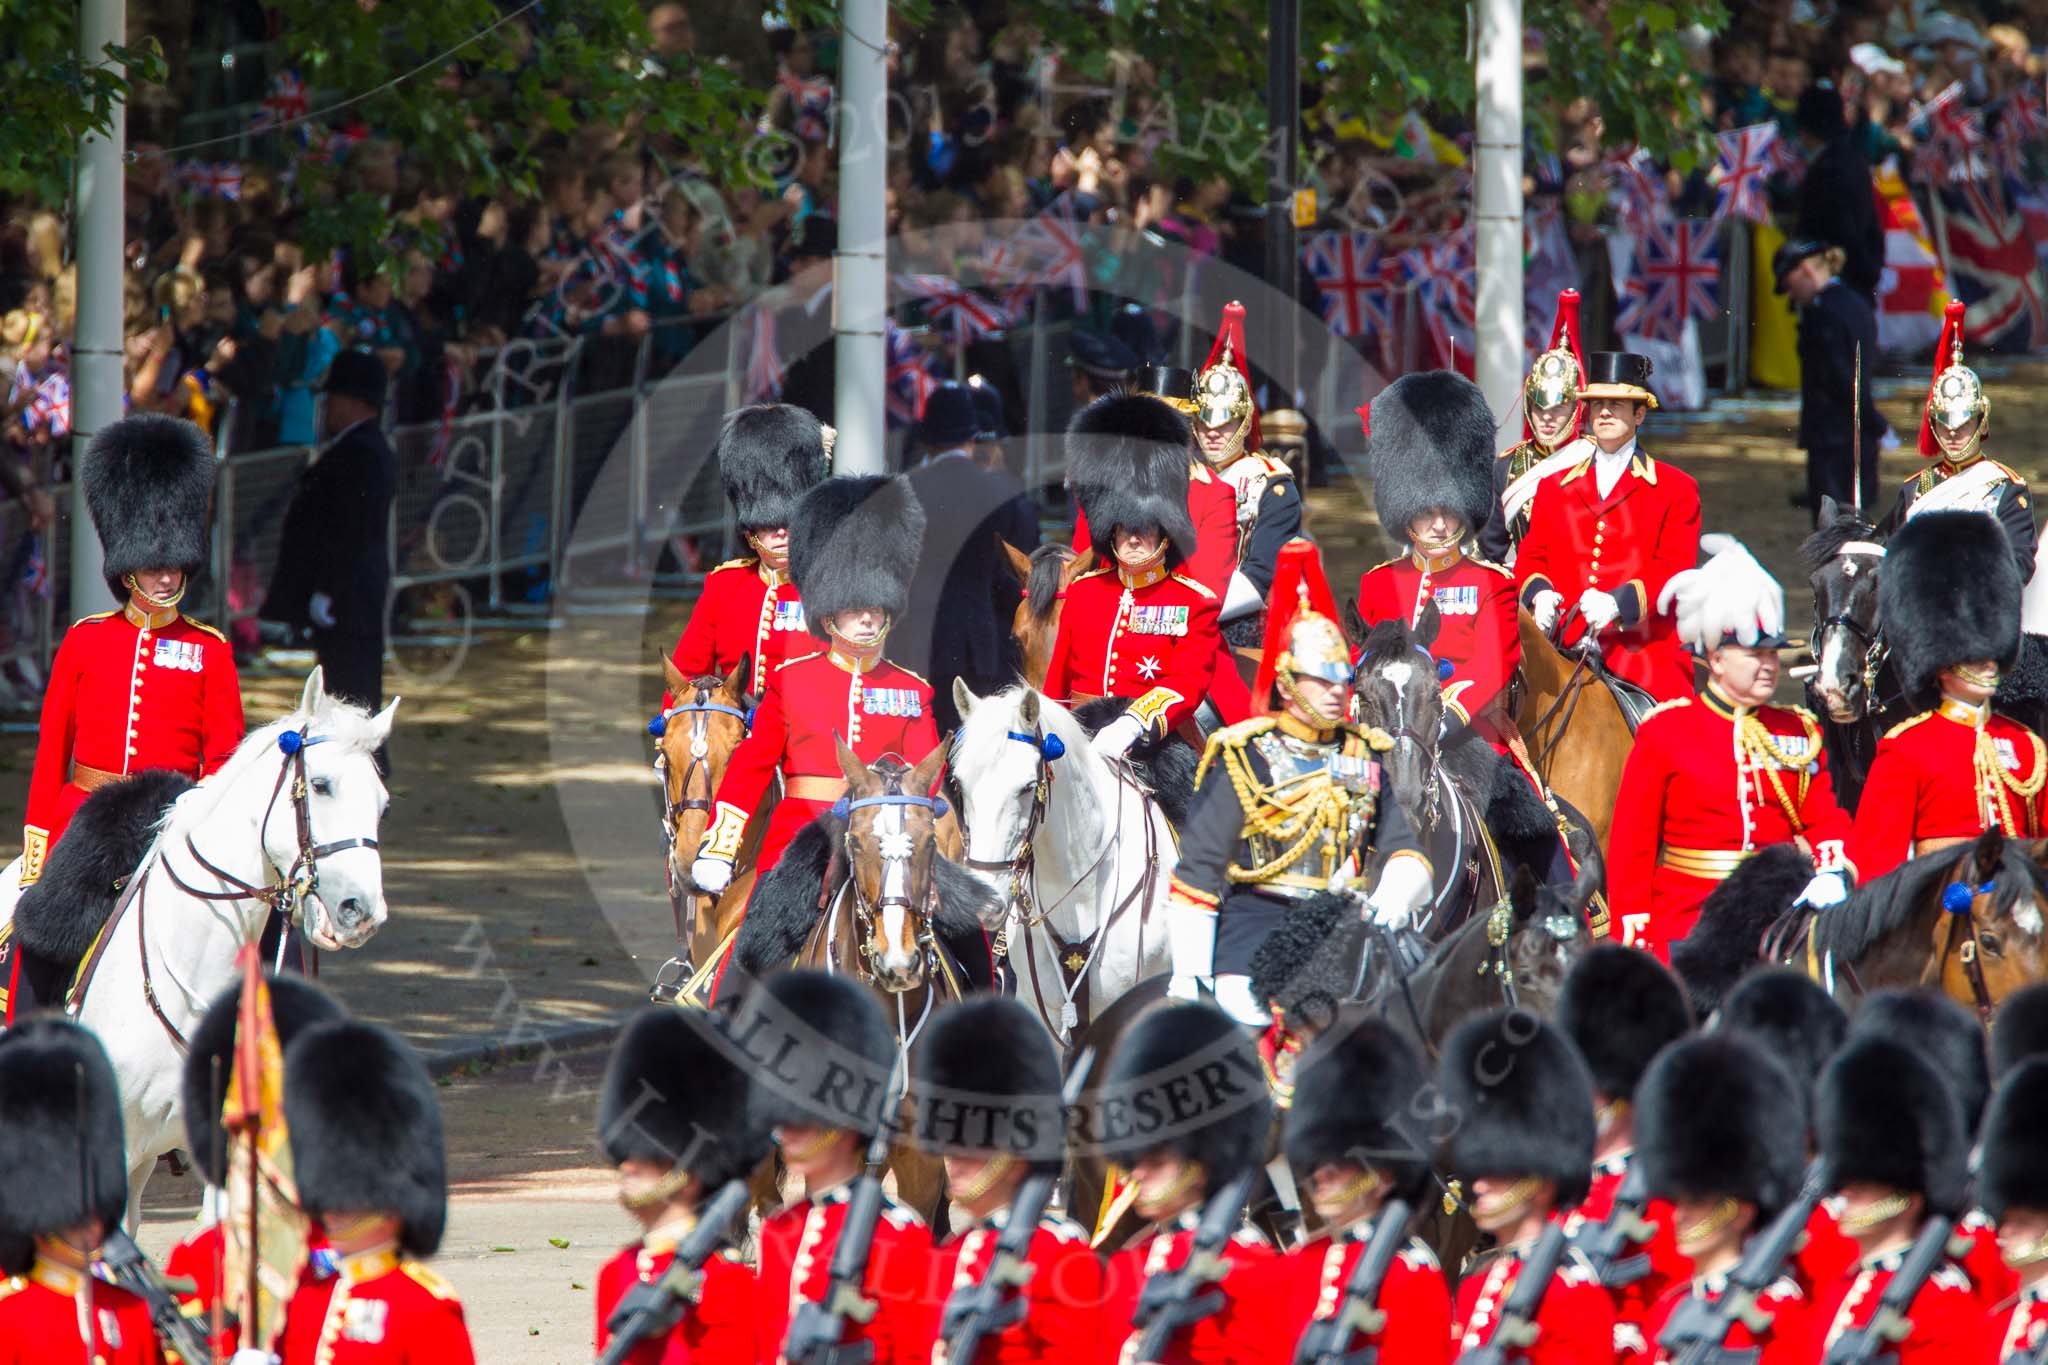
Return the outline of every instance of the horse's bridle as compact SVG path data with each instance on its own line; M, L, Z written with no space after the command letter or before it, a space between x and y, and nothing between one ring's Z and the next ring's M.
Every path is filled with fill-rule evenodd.
M665 734L668 722L678 715L691 716L690 756L680 780L681 799L667 802L667 754L658 744L653 767L663 782L664 805L663 830L672 846L676 826L682 815L691 811L711 812L715 794L708 767L707 725L709 716L719 713L740 720L743 736L751 733L751 715L744 710L707 699L715 689L699 685L695 700L668 708L649 729L659 738ZM703 776L704 795L700 798L689 795L692 779L700 772Z
M1028 916L1027 888L1033 869L1034 841L1047 813L1053 776L1052 761L1064 755L1065 747L1060 737L1012 730L1005 733L1008 740L1030 745L1038 757L1032 800L1016 849L1010 857L998 860L963 858L965 865L974 871L992 874L1009 873L1011 905L1025 920L1027 929L1036 925Z
M1821 654L1827 631L1834 627L1844 630L1860 643L1863 657L1861 679L1864 695L1864 709L1866 714L1880 710L1875 692L1877 678L1889 654L1889 647L1884 637L1881 623L1875 628L1867 626L1845 613L1835 613L1818 622L1815 627L1813 644L1816 658Z
M907 864L915 854L915 845L897 851L881 848L876 852L885 869L880 897L870 903L852 864L851 850L845 847L851 836L850 815L857 810L875 807L915 807L930 811L936 821L949 809L944 799L915 793L887 792L865 798L843 798L832 807L832 815L847 825L841 837L841 850L847 861L847 881L861 935L859 951L871 964L881 956L877 915L892 906L914 916L923 913L917 940L926 960L925 969L932 972L938 952L932 911L937 901L937 876L929 878L921 906L913 902L908 895L891 890L887 870L890 864ZM828 874L824 884L829 887L833 879ZM908 884L907 869L902 880Z
M1980 1020L1988 1025L1997 1006L1985 978L1978 948L1977 903L1992 896L1996 890L1995 878L1980 884L1972 884L1966 877L1945 887L1942 896L1943 915L1939 949L1923 975L1923 984L1937 985L1952 954L1957 955L1962 964Z

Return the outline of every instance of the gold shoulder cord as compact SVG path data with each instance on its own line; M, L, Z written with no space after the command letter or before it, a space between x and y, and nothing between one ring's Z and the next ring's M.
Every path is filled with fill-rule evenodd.
M1743 718L1740 731L1742 749L1751 761L1751 767L1765 781L1795 833L1802 832L1803 826L1799 814L1810 788L1809 766L1818 752L1819 734L1817 722L1800 716L1808 744L1808 756L1804 759L1786 752L1755 714L1751 713ZM1796 802L1787 793L1780 773L1789 767L1798 771L1798 794Z
M1245 831L1287 846L1276 858L1250 870L1231 864L1226 869L1227 879L1237 883L1266 881L1295 862L1319 835L1339 828L1348 809L1348 796L1332 782L1324 781L1304 791L1297 801L1284 805L1270 801L1256 782L1243 747L1228 747L1223 750L1223 762L1244 814Z

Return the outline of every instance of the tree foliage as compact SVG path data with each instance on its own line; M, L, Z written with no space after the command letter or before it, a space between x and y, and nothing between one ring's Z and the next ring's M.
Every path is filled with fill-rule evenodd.
M77 4L40 3L36 0L0 0L0 77L6 92L0 99L0 193L31 195L44 202L57 203L70 194L76 143L85 132L107 130L115 101L127 98L133 82L159 81L164 77L161 51L153 41L106 47L105 56L129 69L125 78L116 68L80 60Z

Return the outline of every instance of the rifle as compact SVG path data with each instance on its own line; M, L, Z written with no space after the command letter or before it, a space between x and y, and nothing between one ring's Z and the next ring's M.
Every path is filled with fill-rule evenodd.
M1036 1269L1029 1262L1029 1250L1057 1179L1056 1173L1033 1173L1021 1183L1009 1207L1008 1220L998 1238L989 1267L979 1282L954 1290L945 1304L940 1335L949 1365L974 1365L984 1339L1021 1321L1028 1306L1022 1293ZM1086 1047L1076 1059L1067 1078L1061 1098L1063 1114L1078 1105L1095 1057L1094 1049Z
M1203 1206L1186 1261L1180 1268L1151 1277L1145 1285L1132 1320L1139 1333L1137 1351L1129 1358L1137 1362L1159 1362L1176 1333L1221 1311L1225 1296L1215 1287L1229 1271L1222 1253L1240 1222L1261 1168L1254 1166L1242 1172L1209 1197Z
M1954 1228L1954 1219L1936 1215L1928 1217L1906 1254L1903 1264L1888 1282L1867 1325L1839 1336L1825 1354L1822 1365L1855 1365L1862 1362L1895 1361L1897 1345L1905 1339L1913 1327L1908 1315L1913 1300L1949 1255L1949 1244Z
M1757 1334L1769 1326L1773 1315L1757 1307L1757 1299L1777 1280L1803 1238L1806 1227L1827 1186L1824 1164L1817 1157L1809 1166L1799 1195L1747 1244L1720 1297L1712 1302L1689 1295L1678 1304L1658 1339L1675 1365L1754 1365L1760 1356L1760 1349L1730 1350L1723 1344L1736 1322Z
M168 1282L124 1229L116 1227L108 1231L100 1246L100 1260L112 1282L143 1300L149 1310L152 1325L158 1337L188 1365L212 1365L212 1350L198 1323L183 1312Z
M1631 1160L1613 1201L1609 1215L1601 1223L1585 1225L1572 1239L1574 1246L1594 1270L1603 1288L1616 1289L1636 1282L1648 1274L1651 1265L1648 1253L1640 1249L1654 1235L1655 1227L1641 1216L1649 1195L1646 1169L1641 1161Z
M1568 1240L1561 1223L1550 1222L1520 1269L1502 1311L1501 1318L1487 1344L1460 1353L1456 1365L1504 1365L1534 1344L1540 1334L1536 1319L1543 1300L1567 1250Z
M1372 1236L1353 1269L1336 1315L1310 1323L1299 1342L1293 1365L1377 1365L1378 1347L1351 1348L1354 1341L1381 1331L1388 1315L1377 1304L1382 1285L1406 1238L1412 1211L1406 1202L1393 1198L1383 1206Z
M642 1341L667 1335L698 1302L704 1281L703 1266L730 1241L733 1224L752 1196L746 1178L734 1178L722 1186L704 1206L693 1229L677 1247L669 1268L657 1280L637 1285L623 1297L606 1320L612 1340L598 1359L598 1365L621 1365Z
M805 1301L796 1307L781 1352L786 1365L873 1365L873 1342L844 1340L849 1324L865 1325L875 1317L879 1304L863 1294L875 1229L880 1219L884 1199L880 1173L887 1160L895 1128L897 1111L907 1080L904 1070L907 1053L900 1050L884 1093L877 1129L868 1147L861 1175L856 1179L829 1266L826 1296L820 1301Z

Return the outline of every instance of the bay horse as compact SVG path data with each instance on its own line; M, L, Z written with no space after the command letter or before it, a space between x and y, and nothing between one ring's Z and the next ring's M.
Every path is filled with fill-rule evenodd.
M1092 555L1077 554L1070 546L1050 541L1026 555L1006 541L999 541L1004 557L1025 587L1013 619L1011 632L1022 652L1021 677L1033 688L1042 686L1047 672L1068 585L1092 563Z
M1512 710L1533 769L1556 797L1586 817L1604 856L1625 762L1633 746L1633 731L1619 701L1599 679L1599 661L1582 656L1567 657L1535 623L1527 610L1520 610L1518 626L1522 657L1518 677L1519 697Z
M1830 777L1838 804L1853 815L1880 737L1910 711L1883 637L1879 611L1879 589L1886 551L1882 534L1853 509L1840 508L1831 497L1822 497L1817 528L1801 545L1815 602L1811 646L1817 662L1805 685L1808 701L1820 724Z

